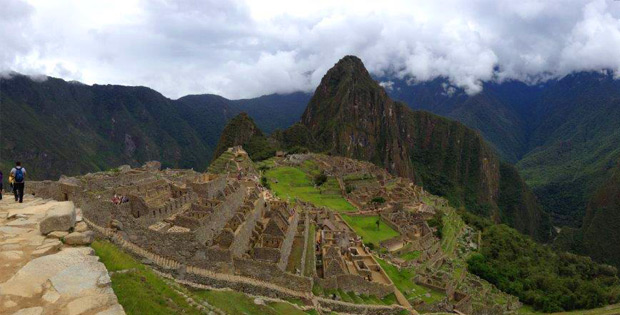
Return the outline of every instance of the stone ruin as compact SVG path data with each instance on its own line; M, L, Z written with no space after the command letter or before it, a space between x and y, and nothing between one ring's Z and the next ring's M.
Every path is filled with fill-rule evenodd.
M248 176L241 178L227 174L198 173L192 170L160 170L158 163L150 163L141 168L97 173L54 181L30 182L30 190L39 197L73 201L82 211L84 220L101 237L107 237L131 252L145 258L144 262L172 273L177 277L190 279L195 282L208 284L219 276L227 279L227 287L236 287L252 294L256 289L280 296L311 296L313 283L319 283L326 288L335 288L382 297L395 291L393 284L355 234L339 216L331 216L335 229L317 231L315 235L306 232L311 221L319 219L309 214L311 206L300 203L294 207L289 203L275 199L258 183L258 178ZM313 244L308 238L316 238L319 233L325 242L318 246L316 254L321 257L338 259L339 269L320 268L323 276L302 276L286 270L294 240L300 237L305 249ZM393 310L399 306L372 306L381 312ZM126 197L127 202L115 203L111 200L114 195ZM335 244L333 238L340 233L347 236ZM336 305L344 310L350 307L341 303Z
M328 289L340 289L346 292L351 291L381 297L394 292L394 284L380 266L367 247L363 244L361 239L345 221L339 215L332 212L321 209L314 213L314 217L317 223L317 232L315 236L315 251L317 259L317 273L316 282L322 287Z

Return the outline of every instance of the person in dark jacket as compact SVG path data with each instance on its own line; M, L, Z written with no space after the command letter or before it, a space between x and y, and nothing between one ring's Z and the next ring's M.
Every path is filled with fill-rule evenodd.
M22 204L23 200L24 189L25 183L26 169L21 166L21 162L17 161L16 166L12 169L10 173L14 178L15 183L13 188L15 197L15 200Z

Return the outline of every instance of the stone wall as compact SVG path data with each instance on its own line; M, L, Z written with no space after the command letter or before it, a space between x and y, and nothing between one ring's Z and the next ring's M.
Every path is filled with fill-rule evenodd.
M219 176L216 178L206 182L194 183L188 183L192 190L202 197L209 199L213 199L219 196L224 190L227 184L227 180L226 176Z
M318 285L325 289L340 289L346 292L353 291L362 294L373 295L382 298L389 294L394 292L394 286L366 280L365 278L358 275L346 274L342 274L327 278L321 278L315 277L314 280Z
M312 288L312 279L310 278L294 275L283 271L271 263L248 259L238 258L234 258L234 265L236 274L265 281L294 290L307 292L311 292Z
M245 188L239 187L227 196L225 200L214 207L214 210L207 220L204 220L204 224L196 230L197 239L201 242L209 246L212 245L215 238L223 229L236 212L237 208L243 205L245 194Z
M266 209L265 204L265 200L262 194L254 203L254 208L252 212L247 216L245 222L240 226L232 244L230 247L230 251L234 257L240 257L249 250L250 240L257 221L261 219Z
M287 230L285 238L280 248L280 259L277 266L282 270L285 270L286 268L294 239L297 232L297 226L299 221L300 215L300 211L296 210L291 221Z

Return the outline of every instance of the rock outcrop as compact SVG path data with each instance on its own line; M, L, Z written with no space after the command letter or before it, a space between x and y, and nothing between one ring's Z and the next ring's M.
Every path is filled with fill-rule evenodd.
M50 208L46 213L44 217L39 224L39 229L42 234L47 234L54 231L67 231L75 226L76 218L76 214L75 207L73 202L63 202L56 205Z
M111 287L108 272L90 247L64 245L59 239L74 234L80 234L80 242L92 241L92 232L75 232L68 235L55 230L68 230L75 224L75 208L72 202L63 202L47 201L26 196L23 204L16 204L6 198L0 202L0 314L125 314ZM44 231L54 230L46 237L40 233L40 227ZM7 213L16 214L9 219Z

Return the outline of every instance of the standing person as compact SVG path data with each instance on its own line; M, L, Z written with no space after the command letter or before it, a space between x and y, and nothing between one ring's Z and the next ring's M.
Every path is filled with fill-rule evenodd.
M14 188L13 190L14 182L14 176L11 174L9 174L9 179L8 179L10 191L10 193L14 193Z
M15 183L14 184L15 201L19 201L19 203L23 203L24 185L25 183L26 169L21 166L21 162L17 161L15 167L11 170L11 174L12 176L13 174Z

